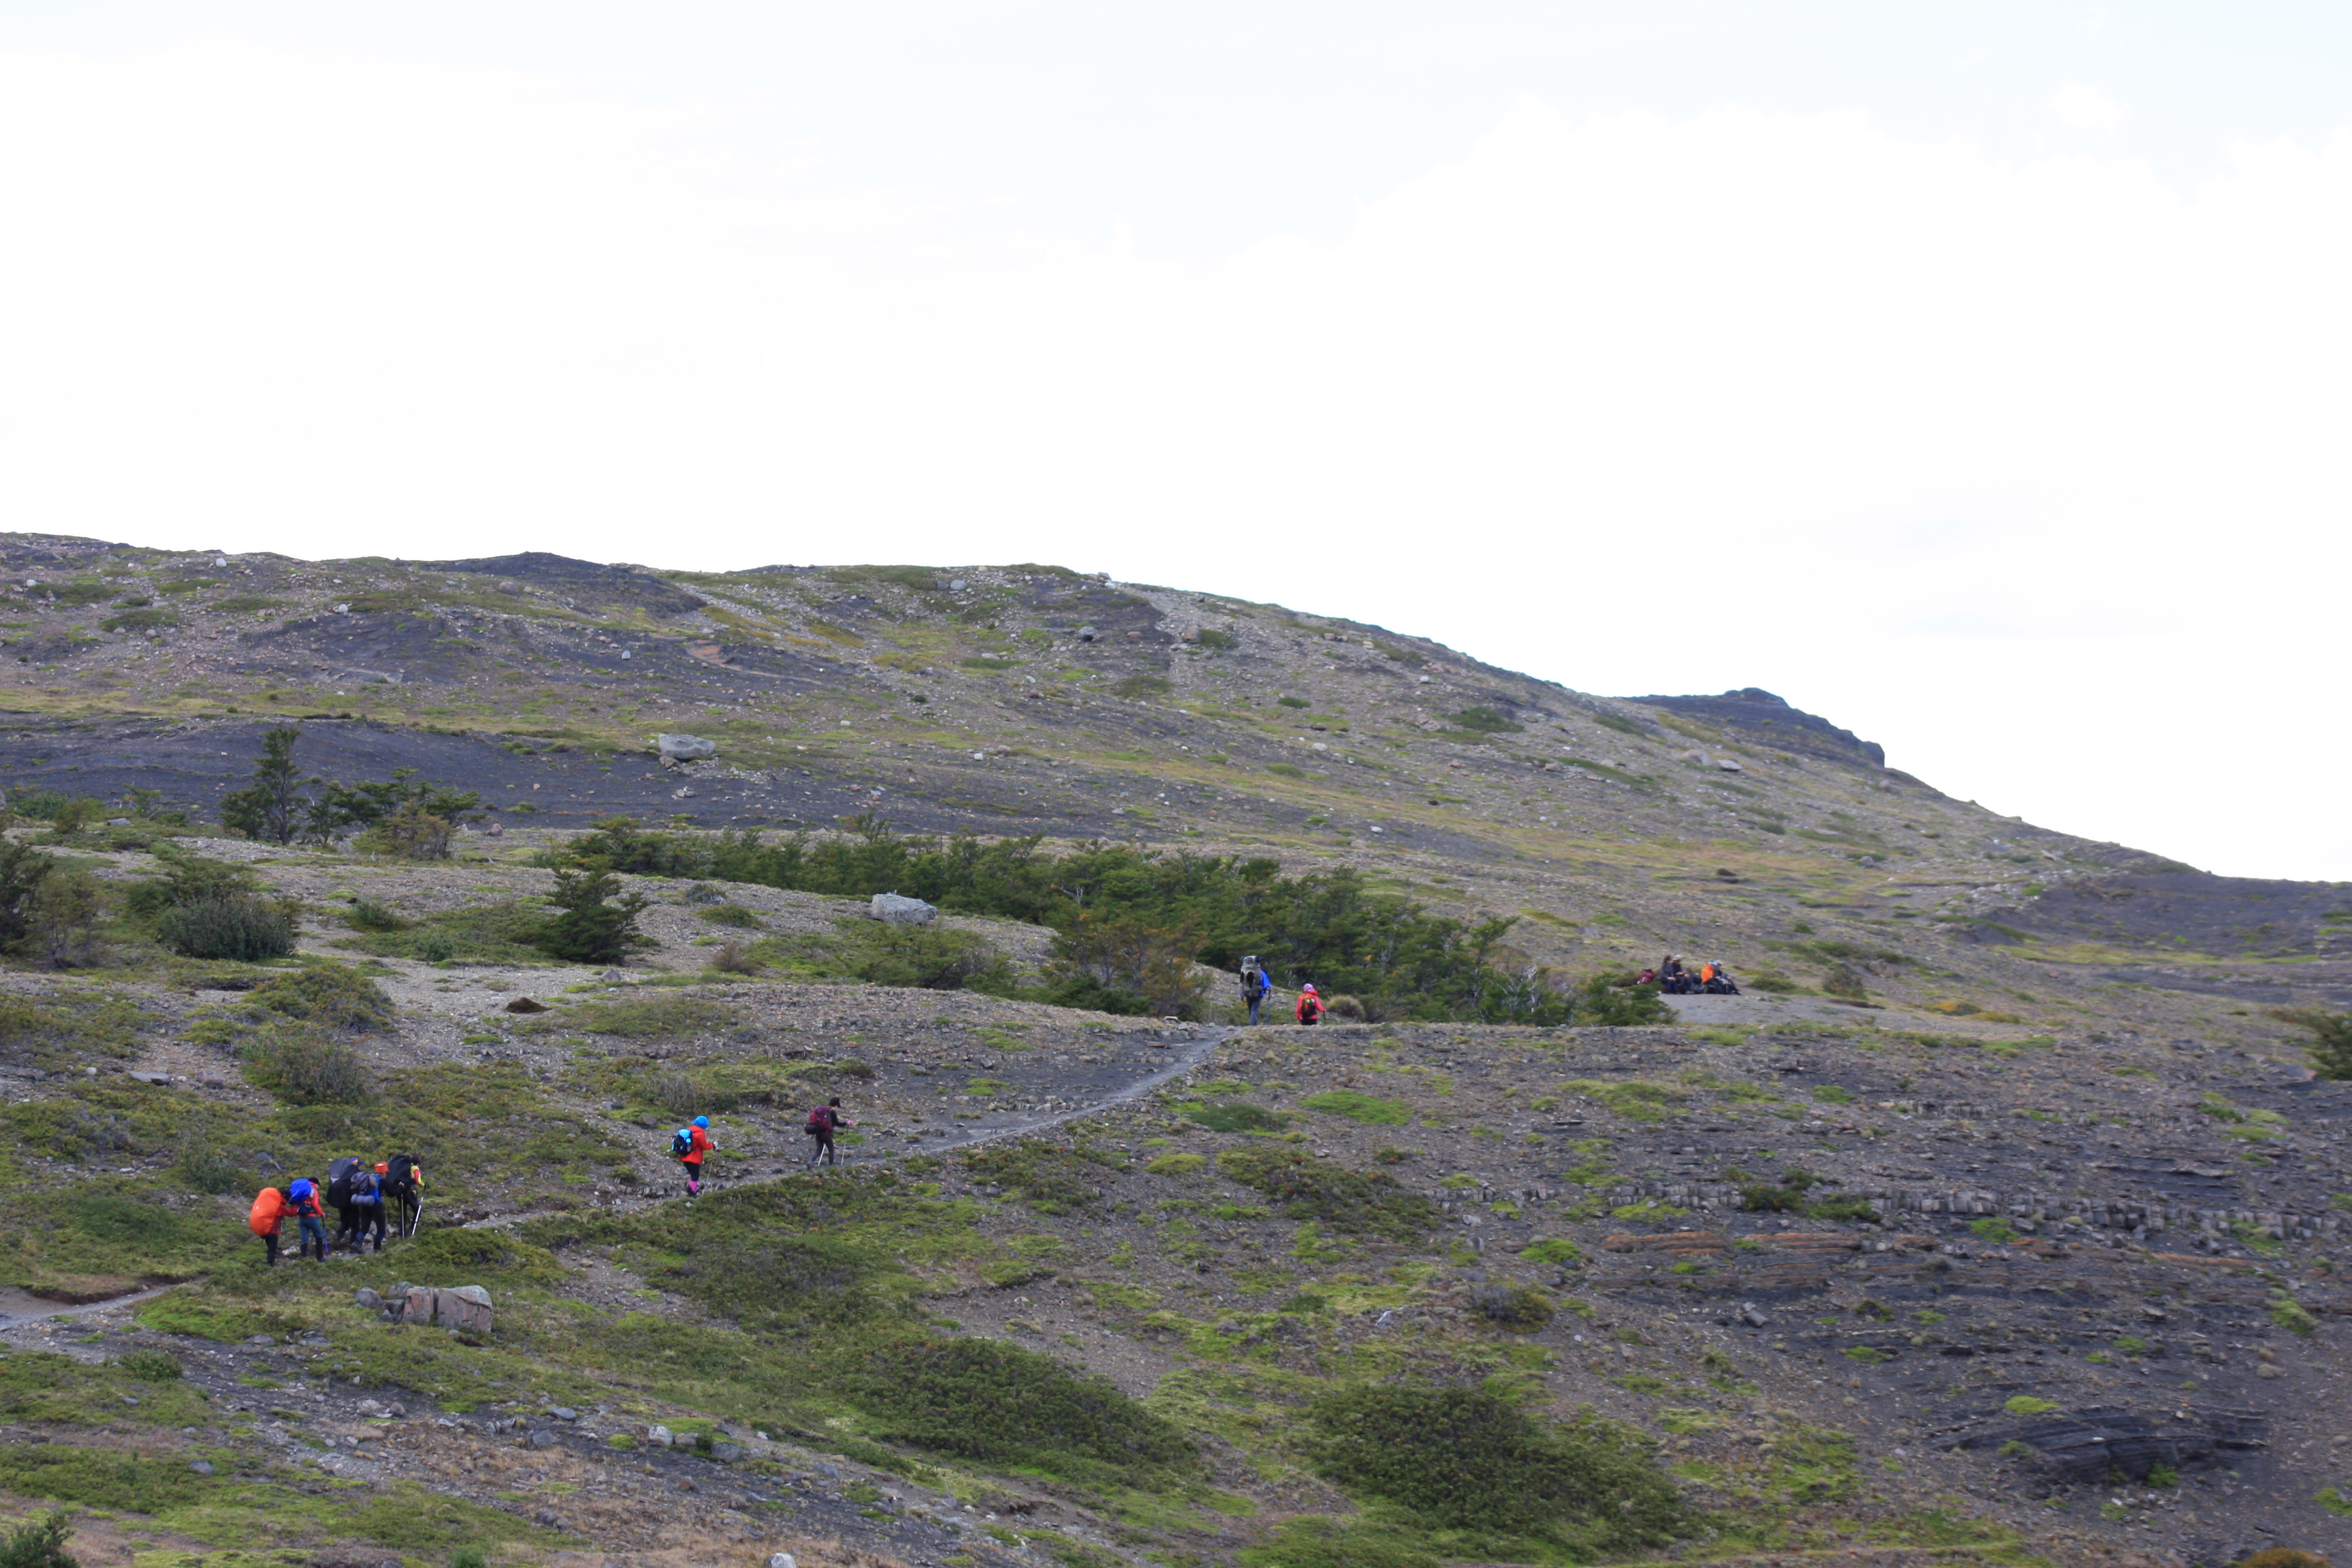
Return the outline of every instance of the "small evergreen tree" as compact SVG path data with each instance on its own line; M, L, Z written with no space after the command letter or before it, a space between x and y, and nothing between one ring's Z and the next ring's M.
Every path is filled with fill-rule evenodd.
M300 780L293 761L293 748L301 732L298 725L278 725L264 732L262 754L255 769L253 785L223 797L220 818L225 826L241 831L257 839L285 845L292 843L311 812L311 802L300 793Z
M0 1568L79 1568L79 1562L65 1548L74 1532L64 1509L52 1511L44 1521L28 1520L21 1526L0 1540Z
M557 886L549 901L562 912L547 922L534 939L534 944L553 956L572 963L616 964L624 961L630 948L653 945L635 927L636 915L651 901L641 893L621 894L618 879L608 868L600 865L576 869L559 868L554 871Z
M2308 1014L2300 1020L2315 1039L2308 1050L2308 1060L2319 1078L2334 1080L2352 1079L2352 1013L2332 1015Z
M0 947L10 947L22 941L30 931L33 903L40 884L57 866L57 860L22 843L0 837Z

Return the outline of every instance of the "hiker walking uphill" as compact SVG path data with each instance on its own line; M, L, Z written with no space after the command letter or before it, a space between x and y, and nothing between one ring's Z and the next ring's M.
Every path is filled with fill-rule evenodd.
M688 1196L698 1195L701 1189L705 1155L715 1152L715 1147L709 1136L709 1121L707 1116L697 1116L689 1126L678 1129L673 1135L672 1152L684 1168Z
M349 1213L354 1221L350 1253L355 1257L361 1252L372 1230L373 1251L383 1252L386 1227L379 1178L373 1169L362 1167L352 1173Z
M286 1193L274 1186L265 1186L257 1196L249 1213L249 1229L265 1243L267 1266L273 1268L278 1266L281 1228L284 1217L292 1211Z
M317 1184L308 1178L297 1178L290 1184L287 1197L287 1211L297 1218L299 1230L299 1256L308 1258L313 1257L312 1248L315 1243L317 1260L324 1262L327 1253L327 1241L320 1190Z
M1297 1021L1300 1026L1312 1026L1321 1023L1326 1008L1315 984L1308 983L1303 985L1294 1011Z
M1247 1010L1247 1020L1250 1026L1258 1025L1261 1006L1274 986L1255 956L1247 956L1241 961L1240 982Z
M821 1158L828 1164L837 1163L834 1137L836 1129L856 1126L840 1114L841 1100L835 1096L826 1103L811 1109L803 1131L815 1142L804 1165L804 1169L814 1169Z
M414 1237L420 1223L424 1198L425 1175L415 1156L396 1153L376 1166L385 1216L395 1237Z
M327 1205L334 1208L339 1218L331 1250L347 1247L354 1255L360 1250L360 1239L366 1223L355 1194L355 1179L367 1173L372 1187L373 1177L357 1156L346 1156L332 1161L328 1167L324 1197Z

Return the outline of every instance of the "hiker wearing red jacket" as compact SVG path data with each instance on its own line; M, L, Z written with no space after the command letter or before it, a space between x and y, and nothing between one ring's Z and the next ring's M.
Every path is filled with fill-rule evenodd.
M323 1208L318 1184L307 1178L296 1178L289 1187L286 1211L297 1216L299 1235L299 1256L323 1262L326 1258L328 1243L323 1223ZM317 1249L314 1256L311 1250L314 1242Z
M1313 984L1309 983L1303 985L1295 1008L1295 1016L1298 1025L1310 1026L1319 1024L1325 1012L1325 1005Z
M685 1170L688 1196L698 1195L701 1187L704 1158L716 1150L709 1135L709 1120L707 1116L697 1116L689 1126L678 1130L673 1138L672 1150Z
M834 1138L835 1129L855 1127L855 1123L846 1120L840 1112L841 1100L835 1096L826 1103L812 1109L804 1127L805 1134L815 1141L803 1169L813 1169L821 1157L828 1164L837 1163Z

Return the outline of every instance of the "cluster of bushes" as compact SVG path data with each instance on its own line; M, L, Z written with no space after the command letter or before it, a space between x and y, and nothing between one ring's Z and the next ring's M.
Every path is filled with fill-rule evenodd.
M1795 1213L1816 1219L1856 1224L1878 1219L1879 1214L1866 1199L1851 1194L1813 1197L1813 1190L1829 1180L1796 1166L1784 1171L1777 1184L1752 1180L1736 1167L1726 1172L1727 1178L1739 1185L1744 1208L1750 1211Z
M219 816L224 826L257 839L283 845L304 841L329 845L357 830L362 851L415 859L447 858L456 826L482 809L478 794L419 782L413 768L395 770L389 781L347 784L316 776L303 780L292 756L301 731L299 725L278 725L266 731L252 784L223 797Z
M899 835L872 816L856 818L849 834L819 838L800 833L772 843L749 829L699 839L613 818L549 854L555 868L741 882L825 894L864 896L893 889L957 912L1010 918L1053 927L1061 936L1040 999L1118 1012L1186 1015L1199 1010L1202 986L1192 964L1233 970L1244 954L1256 954L1277 984L1316 984L1357 997L1367 1017L1559 1025L1582 1016L1605 1023L1643 1006L1607 984L1570 991L1505 946L1516 917L1467 921L1434 914L1411 899L1375 891L1349 868L1286 876L1276 859L1160 853L1098 843L1057 855L1035 837L995 841Z
M160 874L131 885L123 898L128 913L150 927L159 943L181 956L197 959L250 962L284 957L294 951L300 905L299 898L270 896L259 876L247 868L206 858L165 843L154 847Z

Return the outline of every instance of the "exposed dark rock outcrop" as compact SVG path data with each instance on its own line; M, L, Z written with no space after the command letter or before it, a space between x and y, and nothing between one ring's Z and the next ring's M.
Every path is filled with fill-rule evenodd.
M1740 739L1780 750L1843 762L1885 766L1885 752L1878 743L1867 742L1818 716L1793 708L1779 696L1757 688L1743 688L1714 696L1643 696L1626 700L1696 717L1736 731Z

